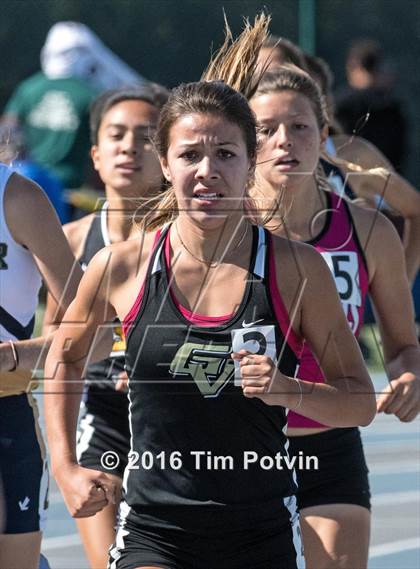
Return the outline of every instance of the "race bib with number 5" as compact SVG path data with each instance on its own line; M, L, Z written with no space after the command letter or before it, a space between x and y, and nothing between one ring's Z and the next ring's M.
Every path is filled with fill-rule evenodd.
M343 304L348 304L360 307L362 304L359 281L359 271L358 256L356 252L350 251L344 251L342 252L321 252L331 271L335 280L336 285L339 296Z

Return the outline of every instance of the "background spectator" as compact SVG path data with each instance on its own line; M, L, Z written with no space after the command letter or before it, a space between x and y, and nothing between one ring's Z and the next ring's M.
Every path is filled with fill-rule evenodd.
M356 134L370 141L381 150L392 163L397 170L401 171L407 146L406 125L400 102L393 93L391 75L385 71L383 60L383 53L379 43L370 39L364 39L353 42L348 53L346 64L346 70L348 86L337 93L336 102L336 117L346 134Z
M127 65L102 43L100 39L85 25L77 22L57 22L49 31L44 45L41 51L41 70L22 82L15 90L6 106L3 118L3 125L11 130L12 139L21 138L27 150L27 157L31 162L33 173L36 165L45 169L58 179L64 190L80 188L89 177L89 150L90 146L88 120L89 105L98 92L123 85L144 83L144 79ZM25 175L32 175L27 170Z

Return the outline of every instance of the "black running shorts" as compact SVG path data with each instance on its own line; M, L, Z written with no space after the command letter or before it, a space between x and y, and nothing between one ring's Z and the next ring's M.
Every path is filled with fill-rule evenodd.
M152 514L136 513L123 501L120 512L120 526L117 532L116 544L110 548L109 569L135 569L142 566L154 566L164 569L295 569L303 567L302 548L298 523L298 517L296 513L290 518L282 513L284 505L279 505L277 514L269 508L264 515L253 516L251 507L235 513L222 511L221 506L211 512L198 512L187 507L181 512L176 508L160 508ZM197 510L209 510L205 505Z
M368 470L365 458L359 428L339 428L312 435L289 437L289 456L317 457L319 469L296 469L296 473L298 485L297 500L299 510L314 506L340 503L358 505L370 509L370 493L368 477ZM312 465L314 461L308 461Z

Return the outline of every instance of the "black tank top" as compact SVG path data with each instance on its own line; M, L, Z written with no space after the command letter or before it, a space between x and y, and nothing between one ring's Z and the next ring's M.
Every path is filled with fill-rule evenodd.
M225 323L216 327L199 327L186 320L177 308L169 289L169 275L164 253L165 240L169 234L168 227L163 231L151 256L139 309L127 334L126 367L129 379L131 450L124 478L125 500L130 507L144 512L160 506L206 507L202 513L224 506L233 510L270 503L279 509L283 498L295 493L294 475L289 469L267 469L248 460L255 452L259 459L265 456L286 455L286 439L284 435L285 409L280 406L270 406L255 398L245 398L239 385L235 385L235 367L230 355L233 341L235 350L244 347L255 353L275 353L279 359L278 368L289 376L294 376L299 361L285 340L281 328L275 319L268 278L268 252L269 234L262 228L253 227L253 242L249 273L243 298L236 313Z
M125 355L125 341L122 332L121 324L119 320L115 320L115 325L113 329L113 346L112 351L109 357L99 362L96 362L88 366L86 375L87 385L87 390L85 396L85 402L93 392L101 394L105 390L110 391L127 406L127 397L125 393L115 392L115 382L120 372L124 371ZM106 201L99 215L95 215L86 238L83 251L79 261L84 271L88 264L97 252L111 243L108 236L106 221L107 217L107 203Z

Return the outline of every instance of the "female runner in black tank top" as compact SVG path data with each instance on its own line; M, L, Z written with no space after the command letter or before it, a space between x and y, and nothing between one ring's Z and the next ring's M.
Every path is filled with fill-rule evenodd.
M314 419L342 427L370 423L376 410L372 385L340 305L330 273L321 257L310 247L278 238L269 239L265 231L251 227L244 208L247 184L255 166L256 141L255 120L244 97L221 82L184 84L173 91L161 114L156 140L164 175L173 186L156 204L155 216L147 220L147 232L141 240L115 244L101 251L92 261L84 277L76 299L56 337L48 359L48 370L56 372L48 387L48 430L54 472L73 516L92 516L114 498L114 485L105 474L79 467L75 459L74 436L78 402L74 385L80 383L84 356L98 326L117 315L126 326L132 451L124 477L124 500L120 507L121 521L110 563L115 568L275 568L296 568L301 559L295 523L293 475L275 463L287 455L282 432L286 407L296 408ZM318 356L322 355L326 384L314 386L294 377L300 342L306 337ZM336 357L335 343L345 346L339 362ZM152 229L172 220L158 235ZM308 389L314 390L311 399L303 396Z
M166 98L166 91L158 86L127 87L103 93L94 103L91 110L92 160L105 186L106 201L98 212L64 226L64 230L74 253L84 270L97 252L111 243L129 239L136 230L131 219L141 200L157 193L162 183L162 172L150 139L156 129L160 109ZM88 366L86 372L87 385L84 393L79 424L77 451L79 464L87 468L93 468L107 473L120 489L130 447L130 437L128 419L128 401L124 379L124 360L125 343L120 324L117 319L113 331L113 345L108 358ZM99 569L106 568L109 548L114 538L118 503L109 505L99 514L91 518L78 520L78 527L91 566ZM55 308L49 297L44 322L51 320Z

